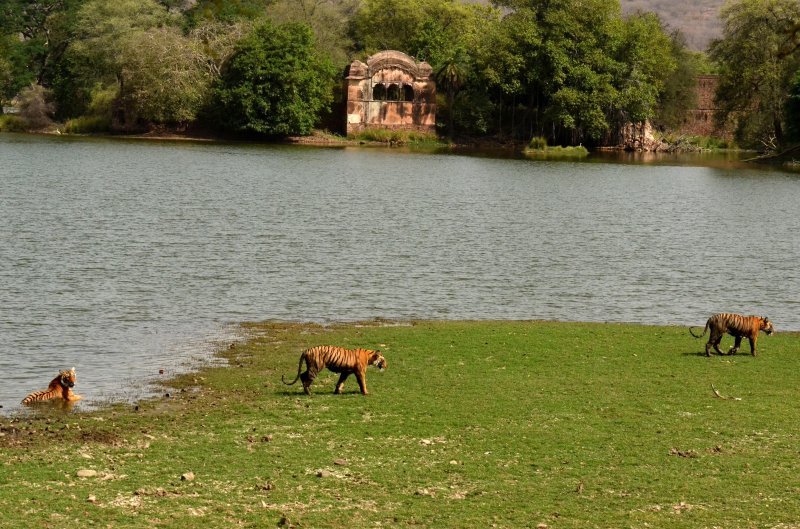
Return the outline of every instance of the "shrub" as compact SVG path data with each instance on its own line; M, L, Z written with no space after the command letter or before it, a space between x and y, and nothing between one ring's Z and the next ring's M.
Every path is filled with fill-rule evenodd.
M49 101L50 94L48 90L37 84L33 84L24 90L19 94L19 116L24 123L26 129L35 131L42 130L52 127L54 123L52 119L55 108L54 104Z
M102 116L83 116L68 120L65 125L65 132L72 134L86 134L103 132L107 132L111 126L111 121L110 117Z
M546 138L538 136L532 138L529 143L528 148L530 150L546 150L548 146Z
M415 131L396 130L376 128L370 128L350 136L353 140L368 142L374 142L392 144L428 145L441 143L436 135L432 133L426 133Z
M15 115L0 115L0 132L22 132L26 130L26 126L24 121L19 117Z

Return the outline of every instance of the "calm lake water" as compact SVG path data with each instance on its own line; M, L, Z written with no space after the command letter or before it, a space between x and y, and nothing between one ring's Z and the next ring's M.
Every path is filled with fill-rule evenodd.
M13 412L26 392L43 388L59 369L76 366L83 409L106 399L136 399L148 391L144 382L194 366L218 345L233 340L232 322L268 319L324 321L381 318L576 320L701 325L713 311L731 311L769 315L779 331L800 329L800 175L764 169L681 165L669 157L658 164L543 161L413 153L386 149L317 148L83 139L0 135L0 370L0 413ZM133 381L132 390L116 393L120 377Z

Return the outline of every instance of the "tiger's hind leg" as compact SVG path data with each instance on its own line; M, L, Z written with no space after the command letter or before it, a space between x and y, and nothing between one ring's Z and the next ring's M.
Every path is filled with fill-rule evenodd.
M311 395L310 388L315 378L315 374L308 370L303 372L300 376L303 386L304 391L307 395Z
M709 339L706 345L706 356L711 356L710 349L713 347L717 354L722 355L724 354L719 347L721 340L723 336L723 333L716 331L712 329Z
M335 387L335 389L334 393L337 394L341 394L343 389L344 384L347 378L349 377L350 373L346 372L342 372L344 373L341 373L337 383Z

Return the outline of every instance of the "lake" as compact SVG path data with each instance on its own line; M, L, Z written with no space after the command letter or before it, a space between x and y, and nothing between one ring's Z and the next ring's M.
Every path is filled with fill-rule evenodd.
M769 315L779 331L800 329L800 175L710 159L701 163L663 157L656 163L550 161L420 153L380 148L337 148L91 139L0 134L0 367L5 377L0 389L0 412L13 412L27 392L44 388L60 369L76 366L82 410L107 400L134 400L153 390L146 382L194 367L235 338L235 322L267 319L327 322L369 319L533 319L627 322L702 326L713 311ZM687 334L687 346L703 350L702 342ZM120 380L131 382L120 392Z

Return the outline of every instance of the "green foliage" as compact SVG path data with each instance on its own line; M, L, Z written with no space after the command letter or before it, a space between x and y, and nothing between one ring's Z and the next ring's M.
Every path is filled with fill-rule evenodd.
M794 23L800 19L800 4L795 0L738 0L727 3L722 12L724 27L723 37L712 44L709 56L719 64L721 78L717 95L717 99L720 109L718 117L723 122L734 114L738 121L737 139L745 146L772 150L785 141L785 108L792 78L800 67L800 49L787 48L786 44Z
M373 142L397 145L404 145L408 144L413 145L437 145L441 143L435 134L412 131L381 129L383 128L376 128L372 129L367 129L351 136L352 139L365 142Z
M232 23L240 20L253 19L257 19L263 15L265 10L272 2L271 0L198 0L188 13L188 17L193 23L193 25L199 25L206 21L219 21L227 23Z
M546 137L536 136L529 141L528 145L524 150L525 155L537 158L582 158L588 156L589 152L584 146L548 146Z
M224 351L229 366L181 376L166 397L89 414L38 411L30 417L0 420L0 445L4 458L0 495L1 523L11 528L52 526L54 515L70 517L78 510L82 525L97 527L276 527L331 528L354 527L555 527L569 529L627 527L789 527L800 518L800 502L795 491L797 450L796 374L800 368L795 332L760 338L760 356L704 357L702 340L691 338L686 328L606 324L492 321L341 325L249 324L243 330L252 338ZM367 370L368 398L358 394L351 376L342 396L331 393L338 375L323 371L307 397L298 386L283 385L281 375L295 377L300 350L323 343L381 349L389 362L387 371ZM77 477L80 469L97 470L96 477ZM190 470L194 480L180 480Z
M315 45L319 52L327 56L337 65L346 65L349 61L349 54L353 46L353 42L348 33L349 24L359 4L359 0L328 0L324 2L317 0L276 0L267 8L266 13L270 20L277 24L293 22L300 23L307 25L312 29L315 39Z
M80 117L69 119L64 126L64 132L71 134L88 134L109 132L111 125L111 119L103 116L80 116Z
M0 5L0 37L10 38L5 51L13 66L15 82L14 89L19 90L32 83L36 84L49 85L52 79L53 71L61 59L71 40L75 12L84 0L4 0ZM4 51L1 43L0 52Z
M546 138L539 136L534 136L530 141L528 145L528 150L545 150L548 146Z
M112 128L112 115L114 104L117 99L119 94L119 88L115 85L104 86L99 84L92 89L90 97L91 99L86 109L86 114L69 120L65 124L65 133L83 134L107 132Z
M452 0L205 0L189 3L178 0L6 0L0 3L0 97L10 98L32 82L52 89L58 119L86 117L95 84L119 87L115 124L135 128L145 123L221 122L229 130L281 136L290 131L307 131L334 98L341 104L342 92L336 76L355 55L361 57L385 49L398 49L433 66L440 95L438 128L450 135L500 135L522 140L540 134L553 144L606 143L623 122L650 120L662 128L679 124L693 101L695 73L710 69L703 57L689 52L681 36L670 34L656 16L639 12L623 18L618 0L499 0L493 3ZM276 89L258 94L256 65L242 65L246 40L252 54L253 27L266 19L274 27L297 22L311 28L312 35L301 45L312 48L308 66L287 65L287 71L304 72L307 79L292 73L290 84L316 87L306 97L281 90L280 69L271 64ZM770 76L796 71L798 20L791 8L794 0L746 0L747 8L729 7L727 13L776 13L766 24L777 31L783 23L783 43L776 43L757 31L758 19L737 33L768 44L747 57L772 50L783 64L750 77L726 65L748 61L718 61L732 83L770 82ZM741 134L764 138L775 116L786 116L780 100L761 90L725 99L733 113L759 114L741 122ZM283 51L281 41L273 41L271 56L296 56L297 40L291 37ZM252 74L249 89L239 85L243 99L227 84ZM273 121L294 124L275 128L262 120L268 114ZM745 52L734 41L726 50ZM787 93L788 77L782 77L783 96ZM212 85L217 101L209 106ZM224 69L229 80L220 81Z
M674 33L671 37L671 55L675 65L674 71L663 80L663 90L658 103L657 114L652 121L658 126L673 129L679 128L685 119L688 109L697 108L697 75L704 73L710 73L710 68L705 54L689 51L681 35Z
M211 75L203 65L201 52L194 41L186 37L177 29L166 27L152 29L137 34L127 43L119 60L122 68L120 74L121 87L120 96L129 120L133 117L150 122L173 124L193 121L208 100L210 92Z
M12 66L10 62L3 53L1 45L0 48L0 103L11 93L11 91L14 81Z
M796 143L800 142L800 69L798 69L791 82L785 108L785 121L787 124L787 141Z
M254 29L252 33L240 41L218 80L215 90L216 114L222 127L230 131L240 133L254 133L274 137L309 133L323 111L331 101L331 93L335 70L328 60L315 53L312 31L306 26L292 23L277 26L267 22Z
M16 115L0 115L0 132L23 132L27 130L26 124L23 119Z

